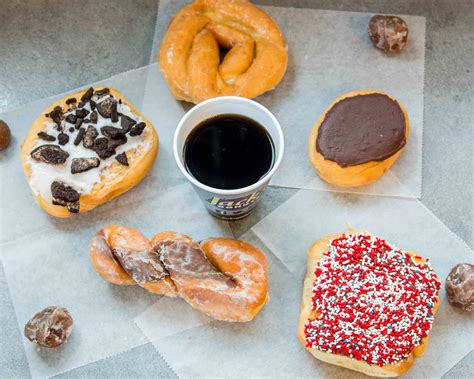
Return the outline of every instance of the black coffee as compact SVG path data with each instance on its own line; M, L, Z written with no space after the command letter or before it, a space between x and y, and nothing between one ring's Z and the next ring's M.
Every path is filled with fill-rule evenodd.
M236 189L248 186L257 182L270 171L274 163L274 148L272 139L264 127L255 121L244 116L231 114L224 114L203 121L192 131L185 142L184 151L184 159L187 170L200 182L211 187L221 189Z

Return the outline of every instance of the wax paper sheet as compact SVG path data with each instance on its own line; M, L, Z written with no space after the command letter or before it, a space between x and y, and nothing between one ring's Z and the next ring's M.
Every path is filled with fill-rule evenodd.
M403 16L410 28L409 42L401 54L386 54L372 46L367 31L371 14L363 13L280 7L262 7L274 18L282 30L289 47L289 63L286 75L276 89L255 99L266 106L276 115L284 130L286 147L284 161L270 183L277 186L405 197L421 197L421 186L424 70L425 42L425 18L417 16ZM407 109L410 121L410 137L404 152L391 169L378 181L370 185L354 188L341 188L330 185L319 178L309 161L307 151L309 131L320 115L333 100L344 93L360 89L374 89L381 90L397 98ZM189 0L160 0L154 40L150 63L156 63L157 53L168 24L176 12Z
M180 377L204 377L213 376L236 377L352 377L364 377L363 375L318 361L305 351L296 339L302 284L305 271L307 249L316 240L329 234L345 230L349 227L366 230L385 238L402 249L415 251L430 259L440 279L443 283L451 267L457 263L472 261L473 255L471 250L420 203L414 200L302 190L264 219L242 238L267 251L269 260L270 301L253 321L247 324L233 324L218 322L206 322L199 327L183 330L172 336L155 330L152 322L139 322L139 326L158 351ZM417 359L406 377L441 377L471 350L474 337L474 322L469 314L448 304L443 286L441 290L441 301L425 356Z
M188 234L199 240L215 236L232 236L229 225L210 216L190 185L184 179L169 175L158 163L140 184L125 194L89 212L67 219L59 219L49 216L36 205L24 176L19 157L19 147L32 122L45 107L65 94L40 100L14 111L0 115L11 127L13 138L11 146L3 152L0 162L1 185L0 224L0 254L20 329L33 314L50 305L64 306L69 309L75 322L73 333L69 343L55 350L41 349L23 338L26 353L32 377L48 377L135 347L147 341L132 319L156 302L158 297L138 287L119 287L104 281L98 276L89 261L89 241L93 234L104 225L121 224L133 227L151 238L157 231L174 230ZM149 67L116 76L100 83L118 89L153 123L160 137L160 149L171 144L170 133L163 132L160 124L143 109L143 99ZM157 162L162 158L159 150Z

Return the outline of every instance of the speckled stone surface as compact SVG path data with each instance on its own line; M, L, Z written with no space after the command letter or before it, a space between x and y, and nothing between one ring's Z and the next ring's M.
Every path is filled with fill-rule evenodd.
M36 0L11 0L1 2L0 11L0 112L14 108L33 100L55 94L148 64L158 0L78 0L64 1ZM334 0L257 0L257 4L382 13L422 15L427 18L426 49L423 172L423 195L421 201L454 232L473 247L473 157L474 84L473 78L474 44L474 4L472 0ZM76 369L60 376L67 378L89 378L176 377L150 344ZM2 266L0 268L0 378L28 378L29 370L21 342L22 334L18 328ZM233 224L234 234L240 235L296 192L290 189L269 188L259 208L248 218ZM451 378L471 377L474 367L474 353L471 352L444 377Z

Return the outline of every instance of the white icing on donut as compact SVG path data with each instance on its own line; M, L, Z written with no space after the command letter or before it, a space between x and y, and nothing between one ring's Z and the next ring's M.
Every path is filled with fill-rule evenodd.
M141 135L132 137L127 134L127 142L116 148L116 154L100 162L100 166L81 173L71 174L71 163L73 158L98 158L97 154L91 149L84 148L82 142L75 146L73 143L78 133L78 129L71 133L67 130L74 125L63 120L61 124L65 133L69 135L69 142L65 145L60 147L69 153L69 157L65 163L61 165L53 165L37 161L28 156L27 161L31 168L31 174L29 179L29 183L34 193L39 196L50 202L52 201L51 184L55 181L60 181L73 188L81 194L87 194L91 192L94 185L101 181L101 176L110 177L111 174L108 169L112 163L116 162L115 155L142 147L143 153L149 150L151 144L149 140L145 140L145 135L151 126L149 124ZM118 122L112 122L110 118L104 118L97 111L98 119L97 124L90 124L96 128L99 133L98 138L102 136L100 128L104 126L112 126L121 128L120 121L120 116ZM132 112L129 106L123 103L117 103L117 111L135 120L137 123L142 121L141 117ZM57 138L59 131L55 128L56 124L51 121L45 122L43 131ZM99 99L95 94L91 100L100 103L111 96L109 95L103 96ZM34 147L52 143L57 145L57 140L53 142L48 142L38 139ZM91 111L90 104L87 102L83 109ZM70 114L75 114L75 109L74 110L64 113L65 117ZM83 127L87 129L88 124L83 124Z

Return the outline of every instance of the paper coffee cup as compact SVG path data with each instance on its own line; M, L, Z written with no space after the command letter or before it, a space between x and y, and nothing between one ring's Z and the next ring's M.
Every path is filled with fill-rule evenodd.
M266 108L257 102L244 98L232 96L213 98L198 104L185 114L178 125L174 135L173 146L174 156L177 164L182 173L193 186L200 197L209 213L216 217L227 220L236 220L247 216L255 207L260 199L265 188L281 163L284 150L284 139L281 127L274 115ZM211 118L223 114L230 114L241 115L254 120L266 129L273 142L275 159L271 170L257 182L244 188L227 190L210 187L198 181L186 168L184 160L184 149L187 138L191 131L204 121Z

